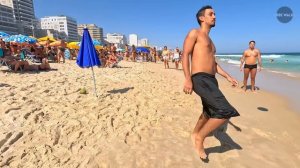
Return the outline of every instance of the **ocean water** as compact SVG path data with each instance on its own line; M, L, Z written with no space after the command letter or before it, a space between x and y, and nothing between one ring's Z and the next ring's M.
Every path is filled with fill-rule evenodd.
M274 73L278 73L286 75L292 77L300 78L300 53L264 53L260 56L262 56L262 63L263 69ZM242 53L238 54L217 54L216 57L217 57L219 61L221 61L238 66L240 65L240 58L242 57Z

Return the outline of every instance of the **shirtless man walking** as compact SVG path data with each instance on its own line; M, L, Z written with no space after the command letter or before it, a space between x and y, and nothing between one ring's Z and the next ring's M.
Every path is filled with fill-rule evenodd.
M244 63L244 79L243 83L244 85L243 87L246 92L247 88L247 83L249 75L250 73L251 75L251 91L254 92L255 92L255 80L257 69L257 62L258 60L259 68L258 66L258 71L261 71L262 64L261 59L261 55L259 50L255 48L255 41L250 41L249 44L249 49L245 50L241 59L240 70L241 71L242 71L242 67Z
M191 30L186 37L184 42L182 59L183 61L183 68L185 79L183 91L187 94L190 94L194 91L201 97L203 109L203 113L201 114L197 123L194 129L191 137L197 153L202 160L206 162L208 161L208 157L204 150L204 140L208 134L226 122L231 117L240 116L236 109L231 106L218 87L218 83L214 75L218 73L229 81L233 86L237 86L238 82L223 70L215 61L215 54L216 50L214 45L209 36L210 29L215 26L216 17L214 11L211 6L205 6L200 9L196 15L197 20L201 28ZM191 57L191 73L190 70L190 55Z
M62 39L60 39L60 44L58 48L59 48L58 53L58 57L57 60L59 64L60 62L61 57L63 59L63 63L65 63L65 56L66 44L64 40Z

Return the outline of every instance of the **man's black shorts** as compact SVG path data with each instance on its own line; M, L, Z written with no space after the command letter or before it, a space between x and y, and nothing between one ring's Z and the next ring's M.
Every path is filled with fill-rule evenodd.
M193 89L197 95L201 97L203 107L203 111L206 116L210 118L227 119L231 118L229 117L234 117L239 116L239 114L236 109L231 106L225 97L219 89L218 87L218 83L214 75L202 72L198 72L200 73L193 74L192 77Z

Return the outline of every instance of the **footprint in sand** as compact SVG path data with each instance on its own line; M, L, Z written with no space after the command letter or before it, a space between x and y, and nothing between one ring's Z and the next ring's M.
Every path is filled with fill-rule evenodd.
M7 146L4 147L4 146L7 141L8 143L8 140L12 137L12 133L9 133L6 137L6 138L0 141L0 150L3 146L4 148L1 150L1 152L2 154L7 151L10 147L11 146L15 143L23 136L23 132L19 132L13 139L11 139L7 145Z
M138 143L141 142L142 138L140 134L136 133L133 133L131 136L129 132L127 132L124 139L124 143L128 145L133 145Z
M17 108L11 108L6 110L5 113L6 114L7 114L12 111L20 110L22 108L19 107L15 107Z
M11 131L10 133L7 134L5 138L0 141L0 150L1 148L8 140L12 135Z

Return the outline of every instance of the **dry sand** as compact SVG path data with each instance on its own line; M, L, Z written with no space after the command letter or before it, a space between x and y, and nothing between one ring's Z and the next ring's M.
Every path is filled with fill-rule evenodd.
M105 68L95 68L98 98L94 98L91 70L78 68L74 62L69 61L65 64L50 64L56 71L33 73L12 73L0 72L0 167L107 167L138 168L183 167L240 168L265 167L280 168L284 167L293 168L300 167L300 119L299 114L289 109L288 104L282 97L261 90L256 94L250 92L244 93L240 88L231 88L230 84L220 78L219 82L221 89L234 107L240 112L241 116L231 119L226 132L220 130L206 139L205 146L209 155L210 163L204 163L196 156L190 140L190 134L200 114L202 109L199 97L195 95L186 95L182 92L183 76L182 71L171 69L165 70L162 64L122 62L121 64L124 68L113 69ZM79 89L86 87L89 93L87 95L79 94Z

